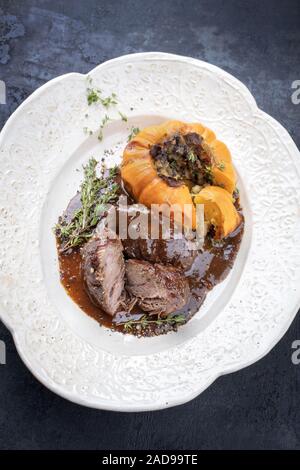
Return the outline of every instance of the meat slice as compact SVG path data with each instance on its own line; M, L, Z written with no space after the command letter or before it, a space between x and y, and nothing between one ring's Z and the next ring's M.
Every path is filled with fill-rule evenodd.
M124 296L124 288L125 266L122 249L122 244L119 238L110 230L105 229L99 234L98 234L85 244L82 250L83 266L83 274L86 287L91 300L108 314L112 316L116 313L121 306Z
M197 250L189 248L189 242L186 238L165 240L163 239L145 239L139 238L135 240L128 238L123 240L122 239L125 254L130 258L142 259L154 263L162 263L171 264L177 267L183 268L186 272L192 265L197 255Z
M138 260L126 260L126 288L130 295L138 298L138 305L145 311L155 314L162 314L167 315L183 307L187 302L189 295L189 288L188 281L180 270L172 266L167 266L159 264L152 264L146 261Z
M147 210L148 223L143 226L139 224L135 225L135 221L138 220L138 216L132 216L128 211L128 218L132 231L136 230L136 235L133 239L129 237L122 239L123 246L125 255L130 258L141 259L154 263L171 264L186 271L191 267L197 255L197 251L194 244L181 233L176 233L175 227L168 220L167 224L165 217L159 216L159 218L152 216L152 220L158 224L159 238L150 238L151 232L151 213Z

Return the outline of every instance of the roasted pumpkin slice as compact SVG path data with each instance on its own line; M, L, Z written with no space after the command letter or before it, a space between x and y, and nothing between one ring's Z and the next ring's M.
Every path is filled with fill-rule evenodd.
M230 152L226 145L222 142L218 140L214 140L214 141L210 143L210 148L212 152L214 159L214 164L212 169L214 184L218 186L222 187L232 194L235 189L236 185L236 174L232 163L231 156Z
M215 238L218 239L225 237L236 229L241 222L241 218L233 203L232 196L225 190L217 186L208 186L204 188L195 196L194 201L195 204L204 204L204 218L207 223L214 226L215 232Z

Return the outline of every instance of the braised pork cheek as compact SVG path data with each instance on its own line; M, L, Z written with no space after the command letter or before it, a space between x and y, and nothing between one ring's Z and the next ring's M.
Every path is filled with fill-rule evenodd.
M146 261L138 260L126 260L126 289L130 294L138 299L138 305L145 311L150 313L167 315L183 307L187 302L190 294L188 282L180 270L172 266L168 266L160 264L152 264Z
M192 242L185 237L183 233L179 233L176 229L176 225L168 220L160 213L159 217L153 215L148 209L144 210L149 222L142 227L137 221L136 225L134 221L138 220L138 215L131 215L129 207L128 220L132 231L135 231L136 235L134 239L127 237L122 240L125 256L129 258L145 260L154 263L170 264L181 268L185 271L191 267L197 255L197 251ZM150 238L151 232L151 224L156 223L158 231L158 238Z
M93 302L104 310L108 314L112 316L117 312L124 298L124 285L125 267L122 244L119 238L115 234L112 240L112 234L107 230L98 234L85 244L82 250L82 263L83 275L88 294Z

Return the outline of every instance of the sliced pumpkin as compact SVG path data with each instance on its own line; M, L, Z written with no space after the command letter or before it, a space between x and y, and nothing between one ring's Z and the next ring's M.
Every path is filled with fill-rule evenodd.
M241 221L241 218L233 203L232 196L224 189L217 186L206 186L195 196L194 201L195 204L204 204L204 218L207 223L214 226L216 239L220 239L227 236L237 228Z
M214 164L212 169L214 184L224 188L231 194L232 194L235 189L236 185L236 174L233 166L230 152L226 145L222 142L218 140L215 140L209 145L213 155L214 159Z

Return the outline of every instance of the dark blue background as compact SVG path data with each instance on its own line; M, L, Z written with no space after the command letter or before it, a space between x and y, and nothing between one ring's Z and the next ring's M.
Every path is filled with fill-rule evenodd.
M223 1L157 0L153 1L31 0L0 0L0 78L7 84L7 105L0 105L0 125L4 123L13 110L35 89L53 77L71 71L86 72L107 59L132 52L157 50L187 55L205 60L221 67L242 80L250 89L262 109L273 116L286 127L299 147L300 143L299 128L300 105L293 105L291 101L291 83L300 78L300 4L299 0ZM266 358L240 372L220 378L200 396L186 405L158 412L124 414L86 409L68 402L50 392L36 381L20 360L10 335L4 326L0 325L0 338L7 343L7 366L0 366L0 448L45 449L49 448L76 449L145 449L300 448L300 368L291 364L291 342L300 337L300 322L298 316L285 336Z

